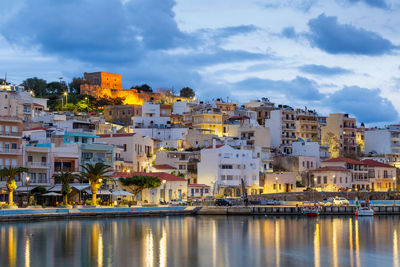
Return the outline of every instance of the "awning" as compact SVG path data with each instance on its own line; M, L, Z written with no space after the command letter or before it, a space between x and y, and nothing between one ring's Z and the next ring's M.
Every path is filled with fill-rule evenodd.
M41 196L61 196L63 195L55 192L48 192L50 193L46 193Z
M97 195L112 195L112 194L109 190L99 189L97 193ZM92 195L92 193L90 189L86 189L85 191L87 194Z
M118 196L133 196L135 195L131 193L123 190L119 190L114 192L111 194Z

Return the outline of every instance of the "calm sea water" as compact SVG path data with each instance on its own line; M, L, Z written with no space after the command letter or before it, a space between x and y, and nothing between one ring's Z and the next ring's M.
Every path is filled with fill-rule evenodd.
M8 223L0 224L0 266L185 266L340 266L400 266L400 217L355 218L351 217L323 217L314 219L299 217L260 217L224 216L172 217L156 218L158 217L59 221L20 223Z

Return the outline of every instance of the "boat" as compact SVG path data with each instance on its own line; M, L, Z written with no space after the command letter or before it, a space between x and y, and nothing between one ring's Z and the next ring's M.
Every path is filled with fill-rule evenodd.
M319 216L321 211L319 206L304 206L304 203L302 209L302 214L306 216L312 217Z
M355 212L355 215L358 216L374 216L375 213L373 209L370 207L369 202L362 202L364 203L360 203L360 205Z

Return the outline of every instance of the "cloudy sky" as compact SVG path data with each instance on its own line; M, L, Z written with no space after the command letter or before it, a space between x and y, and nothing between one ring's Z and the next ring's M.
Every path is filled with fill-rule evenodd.
M104 71L122 74L125 89L137 84L147 83L154 88L180 88L187 86L194 88L198 96L205 100L221 96L242 103L251 99L269 97L273 102L314 109L325 115L331 112L344 112L352 114L370 126L398 122L400 109L400 1L388 0L197 0L73 0L66 1L45 0L0 0L0 77L7 71L8 81L18 84L25 78L36 76L51 82L61 76L68 80L85 72Z

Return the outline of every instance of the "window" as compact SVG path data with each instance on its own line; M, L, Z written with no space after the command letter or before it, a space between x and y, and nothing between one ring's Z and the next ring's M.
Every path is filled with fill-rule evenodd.
M225 180L226 178L226 176L225 175L221 175L221 180Z
M127 150L127 146L128 145L124 144L123 145L124 152L128 151ZM136 149L136 143L135 145L135 151Z
M231 175L227 175L227 180L233 180L233 176Z
M17 149L17 143L12 143L11 146L12 149Z
M184 165L179 165L179 170L186 170L186 166Z
M320 184L321 184L321 176L317 176L317 183Z
M273 190L276 190L276 184L273 184Z
M74 142L79 142L79 137L74 137Z
M32 162L33 161L33 157L32 156L28 156L28 162Z
M221 169L233 169L233 166L231 165L221 165Z
M82 143L87 143L88 142L88 138L84 137L82 137Z
M209 189L205 188L207 189L204 189L204 191L207 195L209 193Z
M325 176L323 177L324 181L324 184L327 184L327 176Z
M17 165L17 159L12 159L12 161L11 165L14 167L18 166Z

